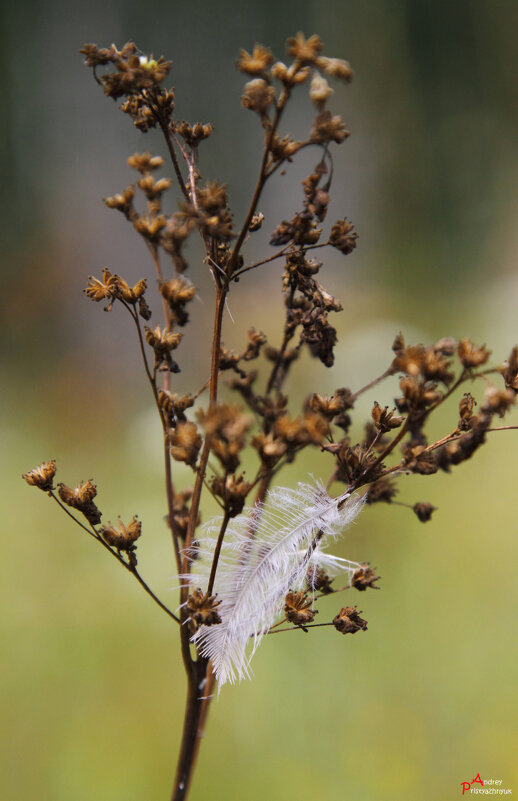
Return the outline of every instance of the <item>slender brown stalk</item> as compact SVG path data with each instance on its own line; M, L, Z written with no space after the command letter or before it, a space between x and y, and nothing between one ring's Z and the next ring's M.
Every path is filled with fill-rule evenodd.
M103 539L99 534L93 525L89 528L76 518L73 514L58 498L51 490L49 494L66 514L81 528L94 539L98 541L115 559L133 575L145 591L164 612L178 623L180 623L180 619L158 598L138 572L136 568L124 560L121 555L112 549Z
M230 517L229 511L225 510L218 538L214 552L213 560L207 589L207 595L211 595L213 590L216 574L219 559L224 538Z
M206 672L209 663L207 659L199 657L197 661L192 663L192 667L188 676L188 687L182 739L175 781L170 801L183 801L187 796L190 784L194 762L198 752L199 742L202 732L200 725L202 714L206 708L205 689L207 685Z
M393 374L393 370L392 365L379 376L364 386L360 389L353 393L349 400L353 402L362 394L375 386L387 377Z

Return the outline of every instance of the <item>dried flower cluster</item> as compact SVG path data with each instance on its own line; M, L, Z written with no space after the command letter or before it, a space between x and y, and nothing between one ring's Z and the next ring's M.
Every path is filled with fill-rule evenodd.
M518 346L502 366L488 368L489 350L470 341L445 338L432 345L408 344L397 335L384 373L359 390L338 387L332 395L310 392L295 416L288 411L289 371L304 349L330 369L338 334L331 321L342 305L321 283L322 264L315 252L329 246L347 257L357 246L358 235L348 217L327 221L333 178L332 149L350 136L343 119L328 108L333 79L349 83L354 75L346 60L324 56L321 38L299 34L287 41L287 63L281 62L262 44L240 52L236 67L247 77L240 103L255 115L265 137L259 173L248 211L240 221L232 213L226 186L201 176L197 153L214 132L210 123L176 119L174 90L163 86L172 62L142 54L131 41L120 49L86 44L81 51L106 95L122 102L121 109L142 133L155 128L163 134L170 175L159 175L167 167L163 157L142 151L127 159L134 180L104 203L123 214L148 250L156 280L144 276L134 286L106 267L100 278L90 277L85 293L90 300L104 303L106 312L120 306L132 321L138 350L163 431L167 517L181 589L179 613L175 614L156 596L137 571L136 545L142 526L136 516L128 523L102 524L92 479L73 489L61 483L54 489L55 461L46 462L23 476L27 483L44 491L136 578L150 597L178 624L189 689L183 739L173 799L185 799L215 676L222 682L248 675L251 655L265 634L326 625L346 634L368 629L355 606L341 607L332 618L315 623L318 599L342 591L376 589L379 578L367 562L352 563L328 553L327 546L360 512L364 503L398 503L396 479L410 473L425 475L446 471L470 458L513 405L518 388ZM239 351L228 350L222 339L225 304L235 282L273 262L283 266L278 285L284 296L285 311L281 337L251 328ZM207 348L211 361L206 385L181 395L174 389L174 374L188 367L181 355L182 338L188 337L200 268L211 272L214 286L214 335ZM302 194L290 220L271 221L260 207L263 189L275 174L309 146L318 153L313 169L302 182ZM271 489L283 467L309 448L329 454L329 481L285 490ZM399 376L400 395L393 401L378 394L360 441L352 432L356 400L390 376ZM291 96L306 90L316 112L305 138L296 140L281 128ZM429 438L428 423L433 412L454 396L458 405L448 432L439 439ZM267 226L274 251L251 263L245 249L250 236ZM206 258L189 279L185 245L192 236L200 236ZM202 493L210 493L221 509L221 516L200 527ZM428 522L436 509L427 501L409 505L420 522ZM193 486L177 486L174 462L188 466ZM177 211L164 211L164 197L176 187ZM256 454L251 473L244 473L243 456L248 447ZM344 587L332 585L338 572L347 575ZM227 397L221 399L221 377L225 372ZM485 388L478 400L466 388ZM338 497L327 494L337 485Z

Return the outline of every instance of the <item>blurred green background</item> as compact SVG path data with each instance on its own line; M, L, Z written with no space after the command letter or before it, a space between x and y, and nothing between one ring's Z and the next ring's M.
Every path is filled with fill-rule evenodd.
M4 490L2 581L2 758L0 799L7 801L137 801L169 798L183 711L183 681L175 631L129 577L18 476L46 458L57 458L60 479L70 484L94 476L105 519L139 513L145 530L138 549L142 573L173 606L174 567L165 526L159 431L141 373L136 371L133 333L119 311L107 316L80 294L87 278L107 265L130 280L152 274L143 246L121 216L108 211L100 201L133 180L124 159L135 150L163 150L157 135L141 136L96 86L77 52L84 41L102 45L134 39L144 51L172 57L178 118L215 123L215 133L201 152L204 175L228 182L234 213L240 219L253 186L261 137L256 118L238 104L243 79L232 66L239 49L263 41L282 59L284 40L298 30L323 36L326 54L348 58L357 72L352 87L336 87L332 110L343 114L353 135L335 154L336 184L330 219L348 214L360 232L359 248L345 260L329 253L324 283L343 300L335 368L331 372L306 358L296 366L290 393L294 410L310 392L362 385L388 365L392 338L401 329L409 341L432 342L446 334L490 345L499 364L518 340L516 251L518 87L515 56L518 7L515 3L463 0L454 3L399 0L240 3L236 0L176 2L4 2L2 6L2 184L2 486ZM254 659L255 680L224 689L213 709L192 792L193 801L315 799L377 801L454 799L478 772L518 791L516 664L516 534L512 502L518 477L514 432L494 435L480 453L448 475L402 480L401 501L429 500L440 509L426 526L401 506L367 508L338 549L341 555L374 563L382 576L382 591L354 597L369 622L369 631L347 639L325 628L266 640ZM251 322L276 341L281 331L280 266L271 265L240 283L231 301L223 338L239 347ZM208 363L204 340L210 327L211 285L194 249L190 276L202 295L180 356L189 367L178 379L179 389L192 390L206 379ZM264 254L270 228L300 206L300 181L313 163L305 156L270 187L261 206L270 221L248 252ZM302 91L284 128L295 134L306 129L311 111ZM357 432L374 399L390 404L397 388L394 384L378 389L358 406ZM284 477L286 482L330 468L313 455ZM456 426L455 404L449 406L435 431L441 435ZM341 599L330 598L320 612L334 615Z

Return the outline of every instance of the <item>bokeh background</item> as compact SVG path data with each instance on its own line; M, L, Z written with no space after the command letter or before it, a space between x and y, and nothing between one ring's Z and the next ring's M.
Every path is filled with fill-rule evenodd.
M17 2L2 2L1 92L2 434L2 697L1 798L7 801L134 801L169 798L183 711L183 681L175 632L133 581L18 476L44 459L57 458L60 479L70 484L94 476L106 519L139 513L144 525L138 563L159 594L173 605L174 568L165 526L159 430L135 356L132 332L119 312L107 315L80 294L87 276L107 265L131 280L152 272L143 246L123 219L100 202L132 181L125 159L133 150L163 150L157 135L142 136L96 86L77 52L82 43L135 40L144 51L172 57L178 117L216 125L200 163L206 175L228 183L235 215L242 215L256 175L261 137L256 118L238 104L243 79L232 66L239 49L262 41L282 57L285 38L298 30L323 36L327 54L348 58L357 72L352 87L337 87L331 108L344 115L353 135L336 153L335 194L329 220L347 214L360 231L359 249L345 260L329 254L326 283L343 301L334 371L306 359L294 370L290 396L295 411L309 392L361 386L387 366L392 339L400 329L409 340L429 343L446 334L488 343L500 363L516 342L518 161L517 4L484 0L374 0L221 1ZM191 797L214 801L301 798L371 801L454 799L475 775L498 779L518 793L516 663L516 432L495 434L481 452L448 476L410 477L401 484L401 501L430 500L439 510L425 526L403 507L368 508L340 546L341 555L377 564L383 591L355 597L369 622L369 631L347 639L325 628L266 640L254 660L255 680L224 690L212 710ZM239 346L251 322L277 341L281 328L280 266L271 265L239 283L225 323L225 342ZM212 296L209 278L193 249L191 275L202 295L181 355L189 369L178 378L181 390L199 386L208 372L206 347ZM300 206L300 181L313 163L305 157L269 188L262 207L271 222L251 253L263 252L269 229ZM295 134L306 130L311 110L302 90L284 127ZM380 387L358 408L357 431L373 400L392 403L394 384ZM314 455L283 479L287 482L329 468ZM454 403L437 423L438 435L456 425ZM339 599L329 599L320 614L335 614Z

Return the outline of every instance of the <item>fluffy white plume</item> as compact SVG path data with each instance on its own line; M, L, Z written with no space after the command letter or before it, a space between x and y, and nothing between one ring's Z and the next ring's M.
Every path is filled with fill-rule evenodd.
M218 565L214 589L221 604L217 607L222 623L210 626L201 626L192 638L202 655L211 659L220 685L250 676L250 661L261 639L282 612L286 593L303 587L308 567L320 565L327 570L352 572L358 565L326 554L321 549L326 542L336 537L359 515L365 498L347 493L332 499L322 484L301 484L295 489L276 488L269 492L265 503L231 520L227 529ZM215 518L206 524L199 539L198 557L193 563L193 572L185 577L195 587L207 588L213 554L222 519Z

